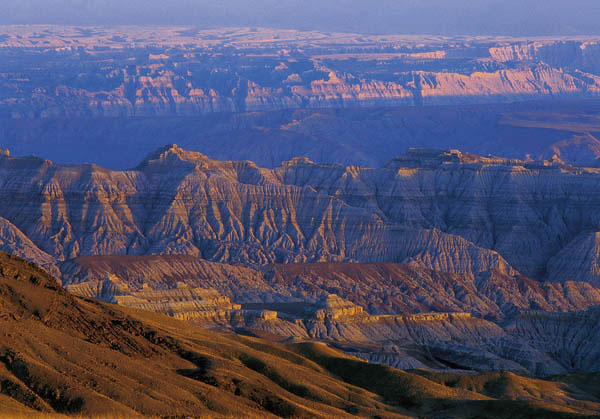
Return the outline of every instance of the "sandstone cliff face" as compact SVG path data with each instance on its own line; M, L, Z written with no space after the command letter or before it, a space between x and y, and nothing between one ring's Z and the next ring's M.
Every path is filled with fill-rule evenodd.
M512 277L520 273L535 279L550 278L555 281L595 281L595 262L561 256L575 247L593 255L595 243L577 238L588 231L596 231L600 222L596 213L600 175L598 170L475 156L454 151L412 150L380 169L315 164L305 159L296 159L270 171L248 162L218 162L171 145L150 155L135 171L106 171L96 166L61 167L37 158L0 157L1 215L25 234L37 247L60 261L83 255L105 255L184 254L217 261L250 265L315 261L401 262L475 278L481 273L493 270ZM587 270L575 269L583 264Z
M104 281L89 281L65 287L69 291L76 295L97 298L120 305L161 313L182 320L202 319L204 320L225 317L232 310L239 310L242 306L232 303L228 298L221 295L216 290L201 288L192 288L181 282L174 288L156 290L145 284L140 289L133 289L125 282L114 276L108 276Z
M481 103L502 102L513 100L529 100L549 97L581 97L582 78L587 81L586 91L584 95L592 97L600 94L600 77L579 72L571 73L560 68L553 68L545 64L540 64L527 69L509 69L492 72L476 72L467 75L458 73L418 73L419 89L423 104L431 105L438 104L455 104L459 102L458 98L471 98Z

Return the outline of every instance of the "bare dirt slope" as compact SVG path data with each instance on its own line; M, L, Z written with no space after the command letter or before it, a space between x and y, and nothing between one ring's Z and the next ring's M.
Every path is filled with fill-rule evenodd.
M560 389L546 384L551 393L525 395L522 391L497 391L490 395L467 389L461 385L440 383L422 376L364 362L318 344L279 345L255 339L204 331L159 315L112 306L90 299L74 297L61 288L55 280L30 263L6 254L0 254L0 390L3 413L31 414L37 412L94 415L191 415L260 417L271 416L296 417L376 416L385 417L442 414L448 416L510 414L517 417L595 412L599 406L591 393L583 393L576 380L564 383ZM594 392L588 384L585 390Z

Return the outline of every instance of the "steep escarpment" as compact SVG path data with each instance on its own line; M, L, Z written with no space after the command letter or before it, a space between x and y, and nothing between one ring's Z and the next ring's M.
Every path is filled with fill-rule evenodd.
M87 255L128 255L183 254L220 262L255 266L276 263L332 261L373 262L399 262L474 278L492 270L515 278L520 274L538 280L595 282L597 269L593 258L588 262L561 256L574 247L594 255L594 241L580 240L581 235L599 229L596 211L600 171L549 163L476 156L455 151L412 149L380 169L314 163L301 158L286 162L276 169L263 169L250 162L214 161L200 153L190 152L171 145L151 155L132 171L110 171L94 166L63 167L41 159L0 157L1 216L26 235L35 246L59 261ZM584 265L587 269L569 269L569 264Z

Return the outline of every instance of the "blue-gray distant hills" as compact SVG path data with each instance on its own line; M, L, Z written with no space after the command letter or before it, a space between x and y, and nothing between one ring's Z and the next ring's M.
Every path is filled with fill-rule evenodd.
M0 146L11 149L14 155L36 154L60 163L94 163L114 170L135 167L141 156L171 141L216 159L251 160L263 167L271 167L300 154L318 162L378 166L410 147L459 148L465 152L523 159L553 159L576 165L595 166L599 153L600 45L597 36L535 38L459 37L390 35L380 36L258 28L122 27L46 26L0 26Z

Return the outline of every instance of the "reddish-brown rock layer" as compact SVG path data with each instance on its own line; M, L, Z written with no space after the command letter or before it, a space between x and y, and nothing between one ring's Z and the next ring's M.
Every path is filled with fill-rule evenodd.
M520 310L539 309L549 311L569 311L584 310L591 306L600 304L600 290L586 283L541 283L521 276L513 277L495 272L483 273L472 279L459 275L434 271L418 267L391 263L308 263L271 265L257 270L206 261L194 257L170 255L166 256L110 256L80 257L61 264L64 284L77 294L113 301L114 291L97 285L107 278L114 276L134 290L146 286L156 290L176 289L181 282L189 287L212 288L237 303L300 302L315 302L331 294L339 295L373 314L388 314L434 312L469 312L483 317L500 318L511 315Z

